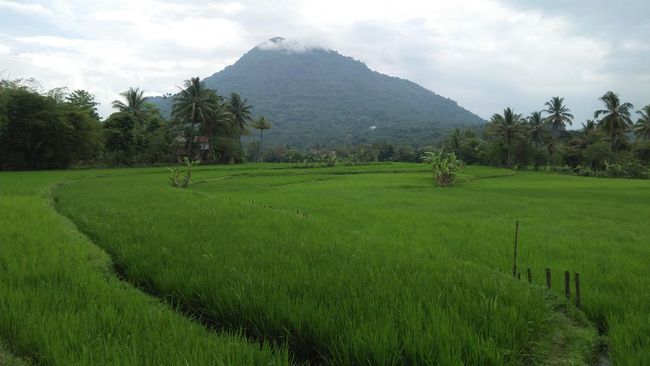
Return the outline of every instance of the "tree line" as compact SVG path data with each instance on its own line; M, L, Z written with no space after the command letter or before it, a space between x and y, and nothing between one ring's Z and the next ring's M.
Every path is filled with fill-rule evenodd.
M650 104L636 111L637 119L633 121L633 105L620 99L616 93L609 91L599 98L604 107L594 112L594 118L584 122L580 130L566 130L567 125L572 125L574 117L562 97L554 97L545 103L543 110L533 112L526 118L509 107L501 113L493 115L481 136L472 131L457 129L438 147L444 151L453 152L467 163L519 168L550 169L563 172L589 176L650 177Z
M116 111L102 121L97 111L98 104L93 95L83 89L68 92L67 88L57 88L43 93L35 80L0 80L0 170L51 169L61 169L76 165L88 166L145 165L182 161L185 156L207 162L235 163L261 158L263 149L263 132L271 128L272 124L263 117L253 120L252 115L253 106L235 92L227 98L208 88L197 77L187 80L174 98L172 116L169 120L162 117L160 111L144 97L144 91L138 88L130 88L120 94L122 100L114 100L112 106ZM244 149L241 136L251 134L251 128L260 130L260 140Z

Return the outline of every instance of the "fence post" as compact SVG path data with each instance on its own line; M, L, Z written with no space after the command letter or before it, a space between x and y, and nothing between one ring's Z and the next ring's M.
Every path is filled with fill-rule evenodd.
M518 232L518 226L519 228L518 219L516 222L515 232L514 247L513 270L513 277L516 277L517 273L517 252Z
M531 283L532 283L532 276L531 269L529 268L527 268L527 274L528 282Z
M550 268L546 268L546 285L549 290L551 287L551 270Z
M576 298L576 302L575 300L576 307L580 308L581 307L580 288L580 275L579 273L575 273L575 284Z
M565 271L565 295L568 301L570 298L570 273L569 271Z

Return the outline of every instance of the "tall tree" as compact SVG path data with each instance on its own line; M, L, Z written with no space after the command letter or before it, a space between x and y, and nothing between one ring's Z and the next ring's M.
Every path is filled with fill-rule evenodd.
M251 125L252 128L261 130L260 131L260 141L259 145L260 155L260 160L263 161L263 155L262 151L263 143L263 131L272 128L272 124L266 120L265 116L261 116L261 117Z
M193 159L192 150L196 122L206 125L219 109L219 101L215 97L216 93L206 88L197 76L186 81L184 86L176 97L173 104L172 111L172 116L180 120L190 122L188 137L187 155L189 159Z
M94 96L87 91L79 89L74 91L66 97L66 101L71 104L77 106L83 110L87 111L90 116L98 120L99 120L99 116L97 111L97 107L99 103L96 102Z
M531 140L538 150L542 145L544 140L545 132L546 132L544 119L542 117L542 113L538 111L534 111L528 118L528 125L530 133Z
M634 132L637 137L641 139L646 140L650 139L650 105L646 105L642 110L636 112L640 115L640 117L634 126Z
M525 138L525 134L522 122L522 118L520 114L516 114L512 109L508 107L504 111L503 115L498 114L494 114L491 119L490 123L488 126L488 133L502 139L506 145L507 149L507 166L512 167L512 143L516 140Z
M119 94L125 99L125 102L118 100L114 100L112 103L112 107L120 112L125 112L130 113L138 117L142 112L144 108L145 100L144 95L143 97L144 90L140 90L139 88L135 88L130 87L129 90L125 91Z
M609 91L599 98L604 104L606 109L598 110L594 113L594 118L602 117L598 123L600 128L609 135L610 143L610 150L614 151L622 138L626 138L624 134L633 124L631 120L630 111L633 107L633 104L627 102L621 103L619 96L611 91Z
M242 99L240 95L233 92L230 97L228 105L232 120L233 127L238 135L238 143L240 160L242 156L242 146L241 139L243 135L248 133L248 124L251 120L251 114L253 107L247 103L247 99Z
M560 131L564 130L567 124L570 125L572 124L573 116L570 112L571 112L564 104L564 98L557 96L552 98L544 104L547 107L544 111L550 115L546 117L546 121L550 124L554 131Z

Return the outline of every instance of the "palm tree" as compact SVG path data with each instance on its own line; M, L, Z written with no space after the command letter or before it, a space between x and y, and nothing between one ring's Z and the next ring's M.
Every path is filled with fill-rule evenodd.
M600 128L608 134L610 138L610 150L613 152L620 138L623 137L626 130L633 125L630 116L630 110L634 106L630 103L626 102L622 104L617 94L609 91L599 98L605 105L606 109L598 110L594 113L594 117L597 118L602 115L602 119L598 123Z
M570 110L563 104L564 98L561 98L558 96L552 98L544 104L548 108L543 111L550 114L546 117L546 121L550 124L554 131L559 131L564 130L567 124L571 126L573 117Z
M262 149L263 137L263 131L272 128L272 124L266 120L265 116L261 116L260 118L251 125L252 128L261 130L260 131L260 141L259 146L260 156L260 160L263 161Z
M650 105L648 105L636 112L641 116L636 123L634 127L634 132L637 137L644 140L650 139Z
M130 87L129 90L125 91L119 94L126 100L126 104L122 101L118 100L114 100L111 106L121 112L131 113L137 116L144 111L145 99L143 96L144 91L137 88Z
M545 134L545 123L542 117L542 113L538 111L534 111L528 118L528 125L531 139L537 149L541 147L543 143Z
M522 121L522 118L520 114L515 114L513 110L509 107L504 110L503 115L495 114L492 117L489 125L488 126L488 131L491 135L499 137L503 139L507 146L507 166L511 168L512 162L512 158L511 153L513 140L519 139L525 137Z
M219 110L219 101L214 92L206 88L197 76L185 81L185 86L175 98L172 109L172 116L180 120L189 121L190 127L188 141L187 155L189 159L193 159L192 148L195 128L195 124L199 122L205 125L209 124L210 119L214 117Z
M242 147L241 138L243 134L248 134L248 124L251 120L251 114L253 107L247 103L247 99L242 99L238 93L232 93L229 100L229 110L231 114L232 123L238 134L238 138L239 154L241 159L242 153Z

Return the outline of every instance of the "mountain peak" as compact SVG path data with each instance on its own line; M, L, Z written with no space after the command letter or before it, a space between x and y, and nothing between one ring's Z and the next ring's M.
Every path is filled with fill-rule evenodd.
M360 61L314 44L274 36L245 54L236 63L213 75L204 79L206 86L218 91L223 96L237 91L254 106L254 117L263 115L271 121L275 127L264 134L264 139L270 144L284 144L303 149L316 145L332 147L362 144L373 142L390 142L398 144L421 145L432 144L449 134L454 127L472 127L482 125L486 121L459 106L456 102L443 97L412 82L373 71ZM160 100L161 110L171 110L171 99L164 101Z

